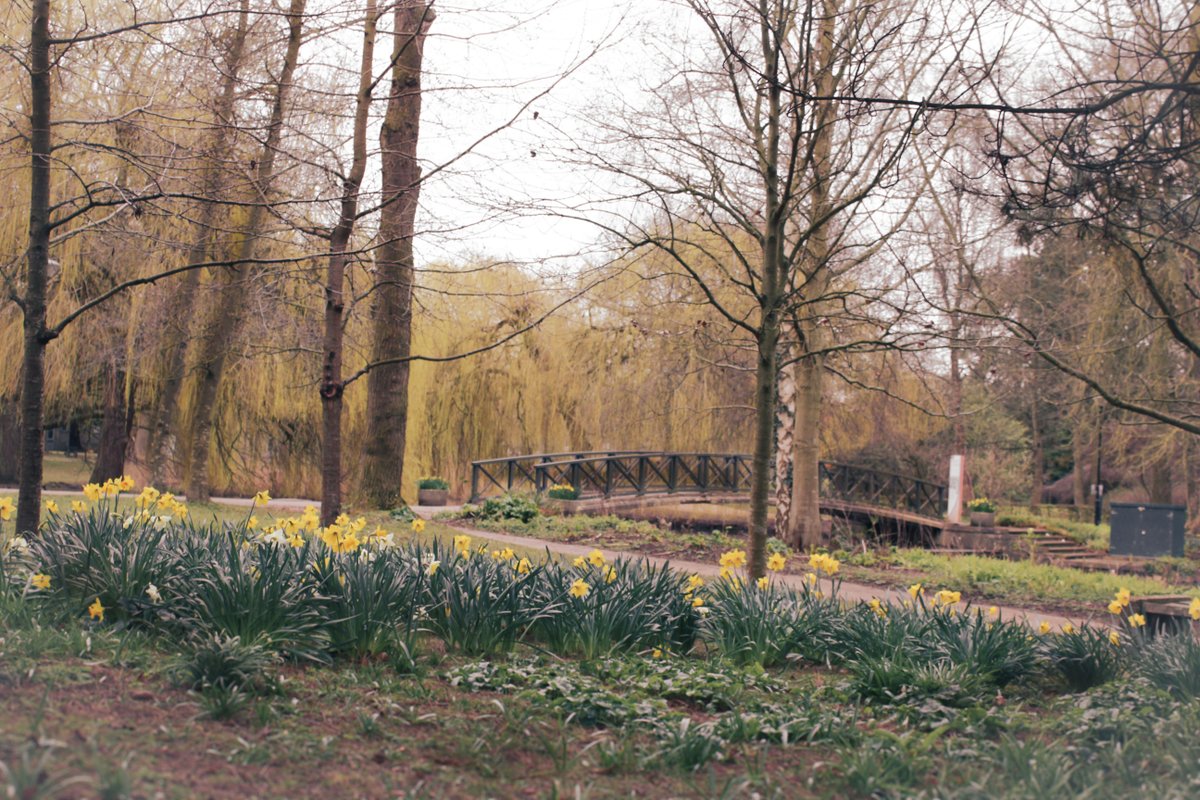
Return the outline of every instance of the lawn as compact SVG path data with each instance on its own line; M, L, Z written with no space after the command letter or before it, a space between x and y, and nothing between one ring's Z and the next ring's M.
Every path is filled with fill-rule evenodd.
M1153 637L1124 609L1120 629L1038 630L965 606L973 597L945 591L902 606L846 605L813 589L743 582L744 555L735 549L720 555L729 577L707 582L637 560L609 563L598 553L571 563L543 560L461 539L447 543L429 527L402 541L352 520L321 530L302 515L249 529L244 522L165 522L143 496L144 515L112 514L110 497L80 513L60 514L27 542L6 537L0 554L0 796L24 797L735 797L1190 797L1200 754L1200 646L1190 635Z

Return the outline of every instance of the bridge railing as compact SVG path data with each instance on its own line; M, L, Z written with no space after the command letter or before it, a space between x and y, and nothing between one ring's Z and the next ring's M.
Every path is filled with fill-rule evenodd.
M742 454L676 453L646 451L611 451L544 454L478 461L472 464L472 503L489 490L546 492L554 484L568 484L576 488L582 497L658 494L686 491L739 493L749 491L752 471L750 456ZM834 462L820 462L819 469L821 498L869 506L902 510L925 517L940 518L945 509L946 487L916 477Z
M650 451L574 451L570 452L524 455L489 459L472 462L470 502L475 502L487 492L497 488L500 492L539 491L534 467L539 464L567 460L575 460L599 457L603 458L642 454Z
M751 472L748 457L740 454L682 453L642 453L600 457L591 457L539 463L534 466L536 491L543 492L556 484L569 484L579 490L581 496L635 495L695 491L743 492L748 490Z
M944 514L947 487L912 476L834 462L820 462L821 496L867 505L907 510L923 516L939 518Z

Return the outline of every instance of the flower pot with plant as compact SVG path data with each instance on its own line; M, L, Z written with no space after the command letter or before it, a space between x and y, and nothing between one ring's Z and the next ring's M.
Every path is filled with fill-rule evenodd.
M985 497L972 499L968 504L968 509L970 513L971 526L991 528L995 526L997 506L994 502Z
M439 477L425 477L418 480L418 505L425 506L443 506L447 504L449 483L446 479Z
M580 495L579 489L568 483L551 485L547 491L549 498L553 500L564 500L569 501L578 499Z

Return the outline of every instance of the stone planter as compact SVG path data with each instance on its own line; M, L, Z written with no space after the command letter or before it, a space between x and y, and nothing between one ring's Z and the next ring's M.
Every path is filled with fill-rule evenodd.
M977 527L991 528L995 526L996 516L996 512L990 512L970 511L970 521L972 526Z
M443 506L447 505L449 493L449 489L418 489L418 505L423 506Z

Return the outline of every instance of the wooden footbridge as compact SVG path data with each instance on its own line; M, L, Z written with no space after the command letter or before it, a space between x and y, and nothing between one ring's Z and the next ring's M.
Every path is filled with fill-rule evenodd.
M489 494L513 492L546 492L552 485L569 484L579 490L581 499L683 494L690 495L749 495L752 459L745 454L690 453L637 451L596 451L525 455L472 462L471 501L475 503ZM929 532L942 529L947 487L917 478L848 464L820 462L821 506L823 512L904 527L914 527Z

